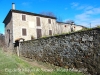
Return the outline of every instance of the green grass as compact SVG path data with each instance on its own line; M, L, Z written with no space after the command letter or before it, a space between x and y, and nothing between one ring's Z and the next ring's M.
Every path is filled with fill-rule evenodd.
M23 59L18 57L15 55L8 54L4 52L0 49L0 75L84 75L82 73L74 72L65 71L63 68L59 68L59 70L57 69L53 70L55 69L50 69L52 70L48 69L42 69L38 67L33 66L27 62L23 60Z

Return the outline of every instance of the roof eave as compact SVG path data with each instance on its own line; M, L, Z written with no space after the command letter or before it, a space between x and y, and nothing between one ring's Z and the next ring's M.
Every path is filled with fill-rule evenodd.
M39 16L44 17L55 19L56 19L58 18L54 17L43 15L34 13L23 11L19 10L15 10L11 9L6 16L3 22L4 24L7 18L11 12L21 13L25 13L26 14Z
M35 13L29 12L18 10L12 10L12 12L23 13L31 15L39 16L44 17L55 19L58 19L55 17L44 15L39 14Z
M3 21L4 24L7 18L11 12L11 10L10 10Z

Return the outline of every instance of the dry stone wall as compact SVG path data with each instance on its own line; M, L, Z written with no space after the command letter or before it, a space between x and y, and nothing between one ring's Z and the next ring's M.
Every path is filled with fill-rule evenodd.
M51 64L52 64L63 67L68 68L75 68L79 69L82 68L87 69L88 72L92 75L100 75L100 30L99 28L95 28L95 29L79 32L71 33L72 34L67 34L56 36L49 37L45 38L35 39L37 40L25 41L20 43L20 55L28 58L34 59L39 61L48 62Z

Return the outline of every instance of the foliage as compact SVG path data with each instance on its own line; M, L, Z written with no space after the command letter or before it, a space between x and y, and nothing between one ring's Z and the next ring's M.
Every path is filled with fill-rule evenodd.
M100 25L95 26L98 28L100 28Z
M35 38L32 34L31 36L31 40L34 40Z
M51 36L49 36L43 36L40 38L47 38Z
M4 35L0 33L0 47L3 47L5 43L5 39L4 41L5 36Z
M64 23L73 24L75 23L73 20L69 20Z
M55 17L55 14L52 12L41 12L40 14L48 16Z

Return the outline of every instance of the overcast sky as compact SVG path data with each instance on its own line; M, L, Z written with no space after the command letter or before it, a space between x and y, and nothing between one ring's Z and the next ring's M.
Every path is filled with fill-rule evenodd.
M100 25L100 0L0 0L0 9L1 7L0 12L0 33L4 33L4 24L2 23L7 14L12 7L12 3L15 3L16 7L16 10L21 10L31 12L37 13L46 12L53 12L56 16L61 18L63 22L64 21L69 20L74 20L76 24L81 25L88 27L90 27L90 22L92 27L93 27L97 25Z

